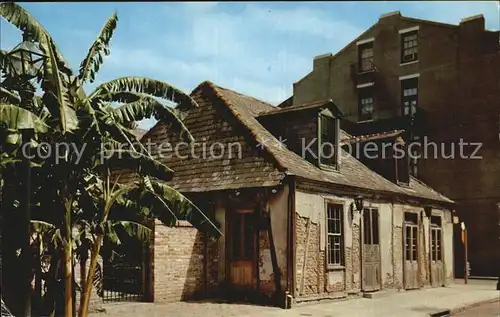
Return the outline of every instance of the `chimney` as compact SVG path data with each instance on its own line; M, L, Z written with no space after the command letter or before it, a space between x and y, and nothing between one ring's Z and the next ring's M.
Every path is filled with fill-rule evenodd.
M391 12L390 12L383 14L379 17L379 20L386 18L392 17L395 16L400 17L402 16L400 11L393 11Z
M482 13L477 15L472 16L462 19L460 23L460 28L461 32L464 31L468 34L475 34L486 31L485 30L485 19Z
M313 70L324 68L328 69L329 65L330 58L333 56L332 53L327 53L325 54L324 54L314 57L313 66Z

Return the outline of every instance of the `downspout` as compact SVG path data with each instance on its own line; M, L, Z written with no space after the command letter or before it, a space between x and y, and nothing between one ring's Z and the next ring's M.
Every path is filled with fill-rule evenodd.
M290 239L291 233L291 216L292 194L291 185L291 181L288 186L288 190L289 190L288 194L287 211L287 230L286 235L287 239L286 250L286 291L289 292L290 290L290 257L291 243Z
M204 297L207 298L208 292L208 267L207 269L208 261L208 234L204 232L203 238L204 236L204 250L203 265L204 285ZM215 211L212 203L212 207L211 212L212 214L212 211Z
M291 203L289 217L290 215L290 230L289 245L290 253L289 257L290 267L291 292L292 298L296 298L296 280L295 282L296 272L295 242L296 234L296 212L295 205L296 207L295 194L296 189L295 184L295 178L291 178L289 189L290 205Z

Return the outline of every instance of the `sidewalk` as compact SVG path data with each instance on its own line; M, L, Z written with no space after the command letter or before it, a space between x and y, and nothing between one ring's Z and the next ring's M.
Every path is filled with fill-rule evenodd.
M391 293L383 297L372 299L362 298L299 306L289 310L285 310L278 308L238 304L202 302L184 302L167 304L135 303L121 303L105 305L106 313L96 314L90 314L94 317L143 316L203 317L218 316L224 317L241 316L276 317L303 317L307 316L320 317L413 317L428 317L430 314L446 310L457 311L468 306L487 301L500 300L500 291L495 290L496 281L470 281L468 285L464 285L457 281L457 283L445 288L440 288Z

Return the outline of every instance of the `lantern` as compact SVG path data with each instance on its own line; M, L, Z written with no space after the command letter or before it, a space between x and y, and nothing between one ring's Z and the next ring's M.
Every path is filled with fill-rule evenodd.
M42 69L45 57L41 51L37 46L37 44L30 40L28 36L23 36L23 41L15 47L7 54L8 66L11 72L15 73L16 75L24 78L29 80L35 78L39 73Z

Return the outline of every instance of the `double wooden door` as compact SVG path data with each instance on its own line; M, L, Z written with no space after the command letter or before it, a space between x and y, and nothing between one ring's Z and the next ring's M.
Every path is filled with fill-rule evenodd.
M419 240L419 221L417 213L405 212L404 233L404 285L405 289L419 289L419 266L418 262Z
M380 254L379 231L379 221L378 210L374 208L365 208L363 211L363 223L362 228L363 232L362 257L363 261L362 272L362 287L364 291L375 291L381 289L381 263Z

